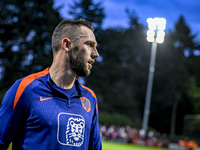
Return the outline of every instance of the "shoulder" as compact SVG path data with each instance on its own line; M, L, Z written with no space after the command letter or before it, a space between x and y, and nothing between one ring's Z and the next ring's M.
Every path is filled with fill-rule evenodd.
M14 101L16 92L22 79L18 79L20 80L16 80L14 84L8 89L4 96L2 100L1 107L2 109L6 109L5 108L10 110L11 113L13 108L13 103Z
M87 90L89 91L87 92L90 92L95 99L97 99L96 96L96 95L93 90L83 85L81 85L82 87L83 88Z
M15 96L14 100L13 109L14 109L21 96L24 92L26 88L30 85L34 85L31 83L37 79L48 74L48 68L40 72L32 74L19 80L21 82L17 85L19 86L17 87Z

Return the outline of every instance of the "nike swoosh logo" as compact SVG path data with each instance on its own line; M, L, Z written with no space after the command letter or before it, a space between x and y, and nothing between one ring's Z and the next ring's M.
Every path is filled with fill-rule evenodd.
M40 98L40 101L43 101L48 100L53 98L54 97L42 98L42 95Z

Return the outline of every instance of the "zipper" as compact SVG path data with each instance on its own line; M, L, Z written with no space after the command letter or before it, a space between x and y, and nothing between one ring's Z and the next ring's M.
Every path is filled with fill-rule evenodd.
M70 100L68 98L67 100L67 104L69 105L70 104Z

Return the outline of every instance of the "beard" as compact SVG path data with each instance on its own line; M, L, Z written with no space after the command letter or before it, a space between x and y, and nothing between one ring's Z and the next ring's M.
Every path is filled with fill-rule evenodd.
M90 74L90 70L87 66L87 61L84 57L84 51L81 51L78 47L74 47L71 52L70 59L70 64L71 68L77 75L78 76L88 76Z

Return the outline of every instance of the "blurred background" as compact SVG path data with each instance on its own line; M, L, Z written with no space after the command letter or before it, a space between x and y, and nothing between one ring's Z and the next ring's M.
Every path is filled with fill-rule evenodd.
M146 39L147 25L146 21L148 17L161 17L166 18L166 33L164 43L157 45L157 49L154 74L149 118L148 125L148 130L163 135L172 141L179 139L193 139L199 142L200 138L200 30L200 21L199 17L200 9L200 2L193 0L183 0L153 1L143 0L139 1L133 0L122 1L116 0L53 0L0 0L0 103L5 93L8 89L17 79L38 71L42 70L51 65L52 60L51 37L53 31L55 27L63 18L68 19L76 19L83 18L92 22L96 29L95 32L98 43L98 50L100 55L93 67L90 77L79 78L80 82L93 89L97 95L99 106L99 118L100 126L108 127L112 125L120 127L127 125L135 129L139 132L142 126L148 77L151 51L151 44Z

